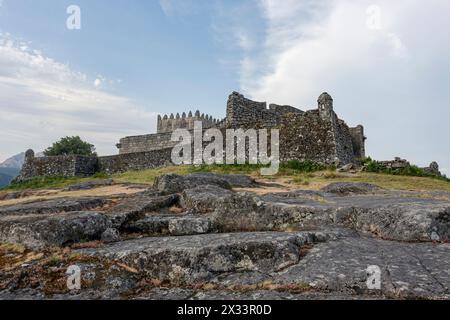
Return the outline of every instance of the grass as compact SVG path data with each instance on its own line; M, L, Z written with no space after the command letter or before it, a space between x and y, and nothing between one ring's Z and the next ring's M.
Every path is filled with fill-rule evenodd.
M25 182L21 183L12 183L8 186L4 188L0 189L0 191L19 191L31 189L42 189L44 188L48 189L57 188L62 188L78 183L90 181L98 179L104 179L109 177L105 174L99 173L91 177L81 178L83 177L68 177L70 178L62 177L37 177Z
M308 162L304 163L293 161L281 166L279 172L276 176L272 176L264 177L260 175L260 165L242 165L180 166L140 171L132 171L120 174L109 176L105 174L98 174L89 178L37 178L25 183L11 185L3 190L20 190L50 188L62 188L76 183L98 179L111 178L118 182L127 183L152 184L157 176L172 173L181 175L185 175L197 172L206 172L226 174L244 174L253 176L253 177L271 182L276 182L285 179L291 184L296 185L300 188L316 190L333 182L364 182L374 184L387 189L393 189L419 191L446 191L450 192L450 180L426 176L412 176L412 171L407 174L399 174L371 172L363 172L355 174L338 173L332 168L326 168L323 166Z

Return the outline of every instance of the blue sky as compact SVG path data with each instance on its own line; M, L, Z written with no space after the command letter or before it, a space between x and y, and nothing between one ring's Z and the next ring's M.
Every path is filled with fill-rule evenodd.
M345 0L148 0L4 0L0 2L0 117L1 121L0 160L29 148L42 150L61 136L78 134L95 144L100 154L116 154L115 145L120 137L154 132L156 114L198 109L216 117L224 117L227 96L233 91L241 91L250 98L308 109L314 108L319 94L326 90L335 98L335 111L352 126L362 123L366 128L368 153L379 160L401 156L423 166L435 159L446 173L450 173L450 125L450 102L448 86L450 82L450 25L446 15L450 10L450 2L438 0L357 1ZM66 29L67 7L73 3L81 8L81 30Z

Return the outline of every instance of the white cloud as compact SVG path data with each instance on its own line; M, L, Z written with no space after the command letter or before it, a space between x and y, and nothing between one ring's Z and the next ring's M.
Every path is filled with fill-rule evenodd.
M38 51L29 49L29 45L18 42L5 35L0 35L0 131L1 135L0 152L0 160L30 148L37 150L42 150L61 137L69 135L79 135L83 138L95 144L100 154L111 154L118 153L115 145L121 137L126 135L143 134L154 131L157 115L137 105L127 98L102 91L98 88L106 79L100 76L94 81L88 79L86 75L73 70L66 65L48 58Z
M444 119L450 118L450 103L445 85L449 83L450 44L443 39L450 39L450 23L445 12L450 12L450 1L431 0L425 4L419 0L363 0L359 1L345 0L260 0L259 5L265 28L265 40L256 42L258 47L250 51L242 50L244 56L238 61L241 90L254 99L293 105L306 109L315 108L318 95L324 91L329 91L335 99L337 113L352 125L360 123L365 125L368 137L368 152L374 157L384 159L401 156L421 165L428 165L431 160L436 160L447 168L450 164L450 145L447 140L450 135L450 128ZM370 28L368 22L371 5L380 8L379 28ZM245 22L237 20L230 30L245 26Z
M94 85L94 86L98 88L99 87L101 86L102 82L102 80L98 78L96 80L95 78Z

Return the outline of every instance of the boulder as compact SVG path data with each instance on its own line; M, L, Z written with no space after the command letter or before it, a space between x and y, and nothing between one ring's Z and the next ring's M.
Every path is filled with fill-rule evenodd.
M343 196L347 196L353 194L365 194L374 193L383 189L375 185L370 184L366 183L341 182L336 182L338 183L333 183L321 189L322 192L330 193L339 195Z
M183 207L187 209L191 212L199 214L203 214L211 212L215 210L219 202L223 202L232 197L233 196L233 192L214 185L203 185L193 188L184 190L181 196L180 203Z
M259 186L255 179L251 177L246 175L232 174L226 174L206 173L195 173L190 175L193 177L211 179L220 179L224 180L230 184L232 188L247 188L255 187Z
M194 174L185 176L182 176L174 174L170 174L168 175L164 175L156 178L154 184L155 189L166 194L181 193L182 191L204 185L213 185L218 186L225 189L232 189L231 185L224 179L215 175Z
M120 241L121 239L120 235L119 230L112 228L108 228L102 233L101 237L101 241L102 241L105 243L111 243Z
M187 215L188 216L178 217L169 221L169 233L174 236L183 236L200 234L204 234L213 232L213 224L210 218Z

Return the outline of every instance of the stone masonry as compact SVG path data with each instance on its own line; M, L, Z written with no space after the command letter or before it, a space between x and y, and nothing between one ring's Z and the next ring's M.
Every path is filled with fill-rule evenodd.
M358 162L365 157L365 143L364 128L360 125L352 129L334 113L333 98L327 93L323 93L318 100L318 109L303 111L291 106L272 104L267 107L267 102L257 102L246 98L241 94L234 92L228 98L226 109L226 118L221 120L212 117L199 112L158 117L156 134L126 137L117 144L119 151L118 155L99 157L68 156L35 158L32 149L27 152L26 160L21 173L16 181L23 181L38 176L87 176L98 172L117 173L132 170L140 170L151 169L172 165L171 158L171 151L178 142L171 141L173 131L177 129L185 129L193 131L195 121L201 121L204 129L215 128L221 130L225 137L225 129L280 129L280 158L282 162L293 160L304 161L312 161L329 165L343 165ZM433 165L430 170L438 171ZM245 150L249 149L247 143ZM246 160L250 155L246 154Z
M123 138L118 145L120 154L125 154L154 151L174 147L178 142L171 142L171 133L177 129L193 129L195 121L201 121L204 129L212 128L225 129L280 129L280 155L282 161L295 160L309 160L329 164L335 164L339 165L356 162L361 159L365 158L365 143L364 128L360 125L351 129L344 121L338 118L333 108L333 98L327 93L323 93L318 100L318 108L306 112L291 106L272 104L267 107L267 102L257 102L246 98L241 94L234 92L228 98L226 110L226 118L222 120L215 119L211 116L202 114L198 111L194 114L181 114L159 117L157 125L158 129L156 134L128 137Z

